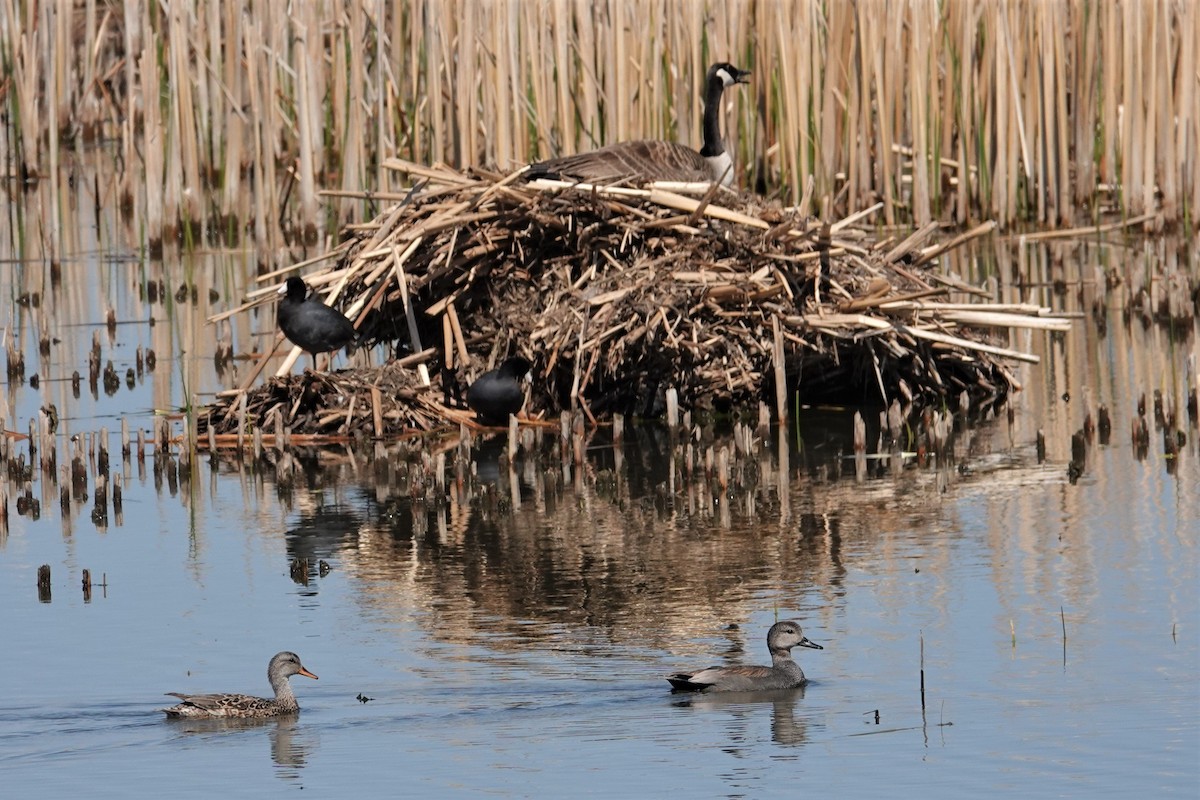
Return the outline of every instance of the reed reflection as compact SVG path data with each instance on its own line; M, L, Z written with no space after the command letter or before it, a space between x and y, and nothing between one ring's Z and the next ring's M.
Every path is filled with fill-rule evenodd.
M836 609L849 554L872 552L892 533L927 529L936 540L942 492L971 476L955 447L968 430L975 448L1006 432L1001 424L964 420L960 431L936 418L918 443L892 439L878 414L865 426L871 447L866 483L839 477L852 449L848 413L807 414L800 426L770 431L735 424L722 429L694 426L674 432L661 425L630 426L615 445L606 431L564 425L574 443L550 427L526 429L516 445L504 438L451 437L424 449L405 443L377 448L372 458L355 458L343 449L263 451L275 471L278 496L297 516L287 535L294 576L311 593L319 592L322 560L353 577L361 603L399 618L420 607L435 637L483 627L517 635L503 639L512 644L554 635L552 626L530 626L529 620L605 627L613 634L665 645L710 629L713 619L739 621L762 591L777 596L780 606Z

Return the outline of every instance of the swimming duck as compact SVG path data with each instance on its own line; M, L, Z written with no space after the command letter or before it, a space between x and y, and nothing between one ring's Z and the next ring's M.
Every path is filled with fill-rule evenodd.
M316 295L308 297L308 287L302 278L293 276L280 288L279 293L285 295L279 303L277 311L277 324L286 337L295 345L300 347L313 357L313 370L316 371L316 354L335 351L358 340L358 333L349 319L339 311L323 303Z
M182 700L180 704L162 709L168 717L181 718L261 718L293 713L300 710L288 679L293 675L301 675L314 679L318 677L303 666L295 653L285 651L277 654L269 661L268 678L276 696L272 699L239 694L200 694L166 693Z
M469 386L466 393L466 402L481 421L493 425L507 425L510 414L514 415L520 411L524 403L524 390L521 384L522 380L532 367L531 361L518 356L507 359L496 369L486 372Z
M751 691L795 688L804 685L807 680L801 668L792 658L791 649L796 646L823 649L821 645L815 644L805 637L797 621L779 621L768 630L767 639L768 647L772 657L772 666L715 666L693 673L678 673L667 677L674 691Z

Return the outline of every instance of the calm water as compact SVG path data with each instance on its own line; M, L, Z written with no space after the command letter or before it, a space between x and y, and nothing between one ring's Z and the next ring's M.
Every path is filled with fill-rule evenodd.
M837 454L848 451L849 413L805 411L799 434L771 435L737 465L730 489L671 468L672 443L661 427L638 428L617 450L598 432L582 469L563 467L550 440L503 469L499 442L476 441L472 467L455 458L455 441L444 442L446 488L414 501L420 454L329 451L195 463L190 483L156 475L154 460L113 461L125 477L124 512L98 527L87 499L61 511L57 485L36 474L29 492L41 500L40 518L16 513L23 483L8 475L9 528L0 539L0 773L7 796L131 797L244 795L367 796L796 796L889 796L912 790L937 798L1019 791L1023 796L1195 796L1200 789L1199 435L1183 409L1197 334L1123 320L1115 307L1102 334L1090 319L1064 338L1020 333L1013 343L1042 355L1042 365L1022 367L1013 412L960 429L949 457L923 465L874 462L865 481ZM40 406L57 404L61 465L72 434L109 427L114 452L120 416L149 429L156 413L237 383L245 372L217 373L211 357L215 337L231 335L238 353L256 349L272 320L238 320L230 330L202 324L205 316L234 302L254 271L248 258L203 257L167 265L83 258L67 264L62 286L50 287L44 266L8 265L2 286L6 319L41 387L10 382L4 394L9 429L25 430ZM812 681L805 690L764 696L672 696L663 675L693 665L766 661L765 630L777 618L798 618L823 650L797 653ZM159 711L169 690L266 692L265 662L280 649L294 649L321 680L292 679L304 711L294 719L253 724L168 722ZM1176 409L1188 440L1177 459L1167 459L1155 426L1147 454L1136 453L1128 435L1139 395L1157 388ZM1112 439L1091 441L1077 481L1070 480L1071 440L1090 404L1113 412ZM112 395L87 388L87 351L96 330L122 381ZM1040 290L997 289L1000 298L1031 297L1085 311L1096 286L1043 299L1057 274ZM1067 261L1065 280L1090 279L1114 254L1103 251ZM138 345L158 352L156 369L124 384ZM147 304L137 287L161 274L169 298ZM52 566L52 597L40 602L35 575L40 564ZM199 286L199 302L174 299L181 275ZM79 584L82 569L105 581L86 602ZM39 356L38 331L44 328L61 341ZM294 558L311 559L306 582L289 571ZM1046 433L1047 460L1039 465L1034 444L1038 429ZM31 283L42 292L37 306L19 301ZM77 400L68 379L77 368L85 377ZM110 306L119 320L111 338L103 320ZM706 431L719 448L729 437Z

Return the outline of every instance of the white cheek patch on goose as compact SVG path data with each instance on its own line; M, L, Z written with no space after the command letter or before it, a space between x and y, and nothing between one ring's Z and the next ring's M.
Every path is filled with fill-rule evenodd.
M736 83L736 79L724 68L717 69L717 74L720 76L725 87L730 87Z

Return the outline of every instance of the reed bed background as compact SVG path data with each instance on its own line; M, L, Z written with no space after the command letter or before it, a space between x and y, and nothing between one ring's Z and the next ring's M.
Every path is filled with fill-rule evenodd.
M34 3L0 0L0 90L5 118L0 146L9 182L61 175L95 142L110 151L118 180L95 182L99 195L143 212L148 241L218 232L228 241L250 236L263 253L376 213L378 200L363 193L402 190L382 162L395 155L420 163L514 168L528 161L626 139L659 137L700 144L700 81L710 61L727 59L753 71L752 85L727 93L725 125L739 164L739 182L816 215L846 215L882 200L887 224L994 219L1002 226L1076 224L1112 212L1133 216L1157 210L1154 224L1192 226L1200 195L1197 159L1200 4L1175 0L1094 3L1083 0L913 0L848 3L666 0L431 0L397 3L378 0L246 4L229 0ZM57 240L56 219L46 221L50 240ZM341 199L326 203L320 191L333 190Z

